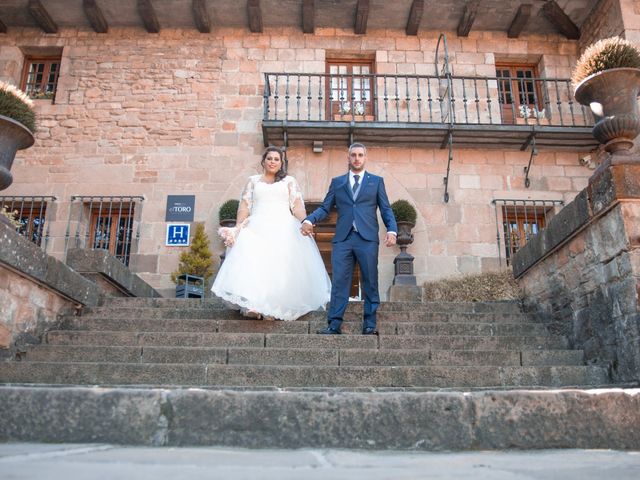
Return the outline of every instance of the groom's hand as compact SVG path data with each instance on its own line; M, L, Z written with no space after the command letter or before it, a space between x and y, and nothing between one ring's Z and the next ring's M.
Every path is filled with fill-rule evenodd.
M314 225L308 222L303 222L300 230L303 236L314 236Z
M385 242L385 246L390 247L396 245L396 241L397 237L396 235L391 233L387 233L386 236Z

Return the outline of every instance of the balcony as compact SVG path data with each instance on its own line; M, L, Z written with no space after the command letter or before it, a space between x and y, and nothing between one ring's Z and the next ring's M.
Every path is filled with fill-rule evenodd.
M450 142L458 148L486 148L514 150L525 150L529 147L552 150L591 151L598 145L591 133L593 119L589 111L575 101L570 80L553 78L527 78L438 75L340 75L296 73L264 73L263 126L264 145L311 145L315 142L343 146L356 141L372 146L397 146L435 148L447 148Z

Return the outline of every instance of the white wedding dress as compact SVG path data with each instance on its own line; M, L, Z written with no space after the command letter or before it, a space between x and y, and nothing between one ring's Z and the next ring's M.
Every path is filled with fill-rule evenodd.
M303 236L300 231L300 222L291 212L304 215L304 203L295 178L288 176L279 182L271 183L263 182L261 174L250 177L242 196L239 209L245 209L249 212L248 221L238 232L234 245L227 250L226 257L215 279L212 290L215 295L244 309L250 310L281 320L295 320L306 313L326 306L330 298L331 284L315 241L310 237Z

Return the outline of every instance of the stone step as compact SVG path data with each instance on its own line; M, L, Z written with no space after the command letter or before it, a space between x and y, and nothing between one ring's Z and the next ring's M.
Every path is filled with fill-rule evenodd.
M326 321L296 321L292 322L257 320L165 319L133 318L106 318L66 317L65 328L77 330L108 331L207 332L249 333L313 333L326 326ZM495 323L449 322L445 323L397 322L380 320L377 327L381 334L424 335L547 335L545 325L534 323ZM345 321L342 326L343 334L361 333L362 325L361 321Z
M468 313L519 313L523 310L519 301L497 301L495 302L425 302L421 303L403 302L381 302L378 312L391 311L412 311L435 312ZM102 307L84 307L84 311L89 312L106 308L165 308L188 309L208 309L214 308L223 309L228 305L216 298L204 299L146 298L122 297L110 297ZM350 302L347 308L348 312L362 313L363 302Z
M190 320L202 319L219 320L247 320L238 311L227 309L187 309L159 308L153 309L145 308L143 309L107 309L83 314L80 318L95 319L170 319L177 320L181 319ZM530 315L522 313L474 313L399 311L384 311L378 313L377 317L379 322L430 322L443 323L452 322L491 323L535 323ZM326 312L309 312L296 321L317 321L326 322ZM362 321L362 315L354 312L347 312L344 317L344 321Z
M539 386L556 387L575 385L601 385L609 382L606 369L594 366L544 366L540 367L500 366L460 366L456 367L440 366L300 366L254 365L105 363L91 363L7 362L0 371L0 383L22 383L114 385L148 385L274 387L335 387L358 388L385 387L419 387L442 388Z
M47 332L45 343L63 345L139 346L248 347L290 348L338 348L399 349L472 350L476 351L489 350L554 349L566 349L567 343L565 338L549 336L485 336L407 335L383 335L379 336L343 335L237 333L216 333L148 332L60 330Z
M568 448L592 449L640 450L640 429L631 427L640 425L639 390L586 390L432 391L345 391L341 389L318 391L291 390L169 389L16 386L0 386L0 405L4 406L0 420L0 441L89 443L164 446L209 446L269 449L329 448L449 451ZM489 474L478 478L498 477Z
M533 350L511 351L460 351L416 350L386 351L366 349L294 349L246 348L167 347L133 346L128 347L57 345L40 345L29 348L26 354L22 356L23 361L56 362L156 363L216 364L245 365L273 365L374 366L378 365L397 366L559 366L582 365L584 352L575 350Z

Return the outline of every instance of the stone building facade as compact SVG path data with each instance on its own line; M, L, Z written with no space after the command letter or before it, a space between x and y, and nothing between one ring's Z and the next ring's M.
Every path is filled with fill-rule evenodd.
M344 26L315 26L313 33L304 33L299 26L270 26L266 18L261 32L251 32L246 25L213 26L208 34L166 21L158 33L150 33L141 25L110 25L107 33L97 33L84 22L73 23L73 14L54 18L60 24L55 33L47 33L0 6L0 19L7 26L0 36L0 79L20 86L28 58L58 56L60 60L55 99L36 99L38 122L35 146L20 153L13 167L14 183L0 196L50 196L46 207L47 252L62 259L82 222L78 197L129 196L125 209L134 203L133 238L129 253L129 267L157 289L170 295L172 273L184 248L165 246L167 195L195 195L195 221L204 222L216 253L222 253L222 244L216 237L218 208L225 200L238 197L248 176L258 172L260 155L265 145L265 73L303 74L294 81L307 75L327 73L331 60L369 61L376 75L400 78L437 75L440 65L435 55L441 31L424 27L411 36L402 28L366 28L364 35ZM390 200L407 199L419 210L414 242L408 250L414 257L417 282L462 274L491 270L506 266L505 223L512 200L544 202L545 213L552 215L586 186L600 155L585 143L566 139L552 147L538 147L527 176L524 171L533 156L531 144L515 147L492 144L490 148L459 143L454 131L451 166L446 187L450 201L443 201L450 149L416 142L395 142L383 132L370 147L368 170L384 176ZM598 2L558 2L580 28L580 39L570 39L546 25L546 31L533 24L513 39L505 29L472 29L465 36L451 28L446 33L450 74L455 77L492 77L487 96L494 95L493 114L499 116L497 65L511 64L534 65L539 78L566 79L582 49L593 41L614 34L640 41L640 1L602 0ZM308 201L321 201L332 177L346 171L348 135L336 142L326 141L314 153L311 139L287 144L289 172L297 178ZM392 283L394 250L381 247L380 270L382 292ZM464 108L475 109L477 96L468 93ZM479 133L495 136L500 121ZM338 126L346 133L353 122L346 121ZM374 123L384 124L379 106ZM455 110L461 116L463 107L460 99ZM515 11L521 2L507 2ZM451 2L462 10L466 2ZM291 104L308 100L291 98ZM539 14L530 18L544 23ZM426 96L421 111L426 115Z

